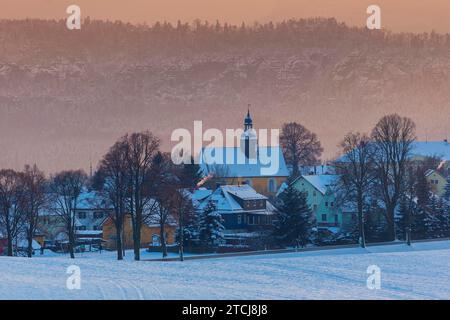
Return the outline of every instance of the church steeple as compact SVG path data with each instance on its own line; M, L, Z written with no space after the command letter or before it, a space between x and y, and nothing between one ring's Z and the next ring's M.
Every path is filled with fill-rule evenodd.
M249 108L250 110L250 104L248 104L248 111L247 115L244 120L244 131L246 131L253 128L253 124L252 117L251 119Z
M244 154L246 158L255 161L257 154L257 139L255 130L253 128L253 122L250 113L250 105L249 103L247 114L244 120L244 131L241 136L241 149Z

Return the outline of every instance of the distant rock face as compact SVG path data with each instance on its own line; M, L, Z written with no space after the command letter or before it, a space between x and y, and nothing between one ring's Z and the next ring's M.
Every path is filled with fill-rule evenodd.
M64 30L60 23L40 21L0 22L0 151L0 166L18 166L36 162L49 171L73 167L88 167L90 158L95 163L116 139L127 132L149 129L162 138L165 150L171 148L170 135L173 129L182 127L192 130L194 120L203 120L205 128L241 128L247 104L251 102L255 128L279 128L283 122L297 121L317 133L325 149L324 159L333 157L337 151L336 145L346 132L353 130L369 132L380 116L386 113L396 112L410 117L417 122L419 136L440 139L447 133L450 95L450 40L444 36L392 35L345 27L332 19L306 20L245 31L235 28L188 30L162 26L158 29L92 21L77 34Z

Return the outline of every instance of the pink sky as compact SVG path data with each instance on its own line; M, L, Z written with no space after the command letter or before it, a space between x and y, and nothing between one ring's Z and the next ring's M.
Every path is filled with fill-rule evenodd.
M159 20L175 22L179 19L190 22L197 18L212 21L218 20L234 23L258 21L262 22L271 20L276 21L285 19L317 16L334 17L351 25L364 26L367 17L366 9L369 4L378 4L382 10L382 21L383 27L394 31L409 32L420 32L434 30L440 32L450 32L450 0L313 0L167 0L20 0L0 0L0 18L66 18L65 8L71 4L76 4L81 7L83 15L98 19L121 20L136 23L146 22L151 24Z

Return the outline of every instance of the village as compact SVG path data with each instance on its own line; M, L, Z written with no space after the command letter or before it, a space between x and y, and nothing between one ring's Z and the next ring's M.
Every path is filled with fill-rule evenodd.
M116 251L118 260L122 260L126 250L133 249L134 260L140 260L141 249L151 252L160 252L163 258L170 253L179 255L182 261L184 254L224 253L346 244L358 244L362 247L371 242L405 241L409 244L414 240L450 237L450 146L447 141L416 141L414 123L409 119L395 114L383 117L369 135L351 132L343 139L341 156L329 162L319 162L322 148L316 135L298 123L285 123L281 131L280 144L275 146L260 145L254 131L254 124L249 110L245 118L239 147L211 147L202 148L198 162L174 164L168 154L159 150L159 139L148 132L125 135L114 144L95 169L88 174L80 170L60 172L47 178L36 166L27 166L22 173L5 169L0 171L0 254L32 257L50 252L70 255L74 259L78 253L103 250ZM277 170L268 175L263 169L265 165L258 157L262 154L277 154ZM229 148L234 155L216 163L207 162L201 154L230 154ZM240 156L245 157L247 162L234 161Z

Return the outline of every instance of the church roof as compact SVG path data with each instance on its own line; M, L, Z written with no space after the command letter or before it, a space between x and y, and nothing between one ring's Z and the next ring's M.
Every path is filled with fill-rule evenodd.
M211 147L203 148L200 155L199 164L202 171L205 175L219 171L220 176L225 178L246 177L287 177L289 174L281 148L279 146L273 147L264 147L258 146L258 157L252 161L245 158L244 151L239 147ZM275 163L269 163L273 155ZM214 165L214 159L217 160Z
M450 158L450 143L443 141L415 141L412 145L411 153L415 156L432 157L438 157L449 162Z

